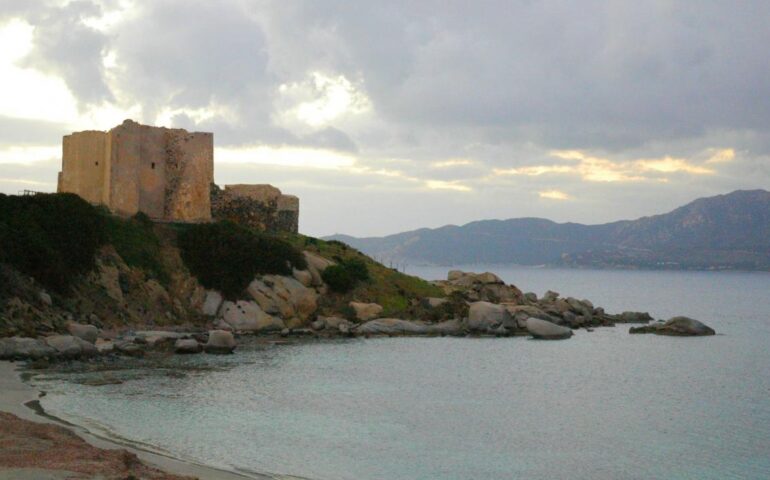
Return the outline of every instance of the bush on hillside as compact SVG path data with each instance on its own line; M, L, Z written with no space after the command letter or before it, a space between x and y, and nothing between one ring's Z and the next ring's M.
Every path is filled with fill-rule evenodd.
M41 194L26 196L10 196L0 194L0 262L8 264L49 288L60 293L66 292L75 278L91 270L97 249L106 242L105 217L94 207L74 194Z
M356 258L352 258L326 268L322 273L323 281L328 284L332 291L339 293L345 293L353 289L358 282L365 281L370 278L367 266L363 260Z
M124 219L113 216L107 216L106 226L108 241L128 266L139 268L145 271L150 277L154 277L164 284L168 284L168 275L163 266L161 259L161 250L160 241L153 231L154 225L151 219L144 212L139 212L129 219Z
M292 268L301 269L308 268L302 252L285 241L266 234L258 233L229 221L205 224L191 225L183 229L179 236L179 245L184 262L193 275L195 275L204 287L221 291L226 297L233 299L242 293L257 274L270 274L291 275Z

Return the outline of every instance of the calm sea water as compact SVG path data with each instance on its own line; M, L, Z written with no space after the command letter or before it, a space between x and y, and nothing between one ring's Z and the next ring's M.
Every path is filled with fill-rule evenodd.
M348 479L770 479L770 274L755 273L631 272L496 267L490 268L524 290L539 293L551 288L565 295L589 299L611 311L646 310L660 319L681 313L703 320L721 334L706 338L676 338L628 334L626 326L579 332L567 341L547 342L516 338L411 338L311 341L285 345L245 344L232 356L173 357L162 367L48 375L34 381L50 393L42 399L44 408L67 419L191 460L235 470L296 475L319 480ZM429 278L444 278L447 269L425 269L409 272ZM123 379L121 384L88 386L93 379ZM483 272L482 265L463 268Z

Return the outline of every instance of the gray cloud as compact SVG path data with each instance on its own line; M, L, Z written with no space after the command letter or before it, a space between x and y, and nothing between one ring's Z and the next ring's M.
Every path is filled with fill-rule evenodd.
M0 145L12 146L41 144L48 145L57 143L63 135L68 135L67 126L59 123L44 121L14 118L0 115Z
M659 212L693 198L738 188L768 185L770 142L770 66L763 48L770 42L770 3L759 1L736 2L656 1L651 2L494 0L468 2L439 0L409 1L276 0L207 2L174 0L145 1L123 22L103 33L84 25L82 18L112 9L116 4L97 0L61 3L0 1L0 17L23 16L36 27L34 49L25 64L61 76L83 105L111 99L123 107L140 104L146 122L165 109L179 111L172 116L174 126L213 131L218 146L266 144L322 148L357 154L359 171L322 171L224 165L217 167L218 177L276 183L303 196L308 208L302 217L313 233L331 233L333 222L350 222L349 233L386 232L417 226L524 215L549 216L560 220L601 221ZM619 164L669 156L701 162L708 148L729 148L739 152L734 161L720 166L713 175L666 174L667 181L596 183L569 174L496 178L493 170L570 163L548 155L551 150L581 149ZM342 75L367 95L372 109L367 115L340 117L320 126L295 125L278 120L290 104L281 95L281 85L307 84L311 72ZM57 125L17 124L0 141L28 143L56 133ZM425 190L427 180L463 183L473 191ZM561 202L538 197L543 190L561 190L572 198ZM203 120L188 112L214 105L223 109ZM118 68L108 73L101 60L105 52L114 52ZM433 164L451 159L471 159L474 163L438 168ZM356 209L333 219L327 212L349 206L354 196ZM360 173L368 170L398 170L402 177ZM379 226L369 219L375 213L386 219ZM403 212L397 218L387 214L389 208Z

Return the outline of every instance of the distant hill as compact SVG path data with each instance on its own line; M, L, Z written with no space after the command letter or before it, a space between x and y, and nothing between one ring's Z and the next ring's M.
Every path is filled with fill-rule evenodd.
M699 199L666 214L598 225L586 225L574 223L559 223L537 218L477 221L461 226L446 226L434 229L422 229L381 237L359 238L337 234L326 238L342 241L380 260L412 263L445 265L475 263L489 263L535 265L561 265L628 268L721 269L770 270L770 191L752 190Z

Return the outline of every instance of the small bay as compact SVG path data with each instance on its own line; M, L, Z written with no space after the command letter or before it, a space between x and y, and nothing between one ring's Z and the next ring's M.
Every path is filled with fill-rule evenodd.
M549 342L517 338L387 338L295 341L289 344L268 344L246 339L233 356L174 356L162 362L88 372L50 373L37 376L32 382L49 393L40 400L47 411L75 423L189 460L233 470L293 475L319 480L350 479L604 479L696 479L770 478L770 310L766 304L770 273L570 270L472 265L457 268L478 271L490 270L526 291L556 290L565 296L587 298L611 312L646 310L659 319L681 314L700 319L717 330L718 335L704 338L682 338L628 334L628 325L578 332L570 340ZM431 279L445 278L447 268L411 267L407 272Z

